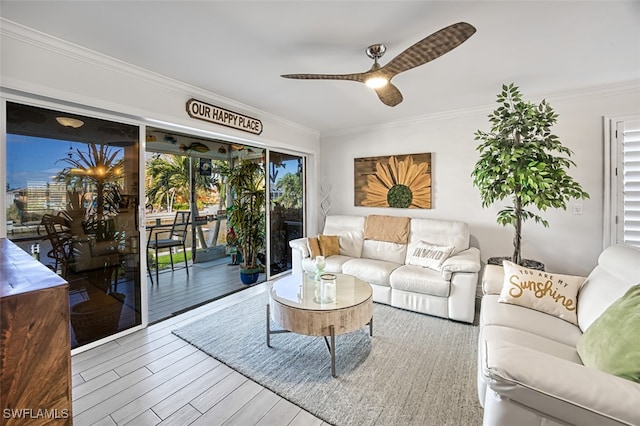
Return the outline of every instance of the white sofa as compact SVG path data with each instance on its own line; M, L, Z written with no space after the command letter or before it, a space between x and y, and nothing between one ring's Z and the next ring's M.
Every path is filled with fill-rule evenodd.
M584 365L576 347L581 336L608 307L631 287L640 283L640 250L628 246L618 245L605 249L599 257L597 265L589 275L577 294L577 325L548 314L524 307L497 301L503 285L503 270L501 266L487 265L483 277L483 296L481 305L478 356L478 391L480 402L484 408L484 426L517 425L527 426L578 425L640 425L640 384Z
M338 235L341 254L327 257L325 271L352 275L372 284L374 301L409 310L469 323L473 323L475 312L475 299L480 267L480 254L477 248L469 246L469 235L468 226L465 222L429 219L410 219L407 244L402 244L365 238L365 225L368 217L361 216L327 215L322 235ZM432 244L455 246L454 251L444 262L439 270L406 264L407 255L421 240ZM315 272L315 264L310 255L306 237L289 242L292 249L292 273Z

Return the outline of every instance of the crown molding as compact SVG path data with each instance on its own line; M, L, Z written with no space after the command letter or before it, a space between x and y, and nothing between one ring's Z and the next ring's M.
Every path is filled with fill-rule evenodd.
M0 17L0 36L7 37L62 55L117 73L126 75L137 79L146 81L184 94L186 99L194 96L204 101L209 101L219 104L224 107L233 109L262 117L316 137L321 136L319 131L251 106L189 84L171 78L89 49Z
M360 126L321 133L316 130L256 108L171 78L66 41L0 17L0 36L8 37L81 61L118 73L142 80L182 93L187 97L195 96L204 101L210 101L225 107L256 115L307 134L320 138L344 136L358 133L416 125L436 121L461 118L489 112L496 107L493 103L423 115L392 121L374 126ZM532 99L548 99L557 102L568 100L576 100L596 96L609 96L640 91L640 79L613 84L587 87L560 92L532 95Z
M462 118L482 114L487 114L495 109L495 103L466 108L463 108L435 113L411 117L399 120L392 121L373 126L361 126L322 133L322 138L338 137L373 131L378 131L400 127L418 125L437 121ZM547 99L554 102L573 101L593 97L612 96L631 93L640 92L640 80L633 80L619 83L604 85L584 87L565 91L531 96L530 99L537 100Z

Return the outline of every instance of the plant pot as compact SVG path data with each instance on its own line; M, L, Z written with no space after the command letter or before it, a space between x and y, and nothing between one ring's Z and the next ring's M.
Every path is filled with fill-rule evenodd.
M240 274L241 282L244 284L253 284L257 282L259 276L260 270L259 268L251 268L247 269L243 268L240 268Z
M519 265L527 268L532 269L543 271L545 270L545 265L541 262L535 260L527 259L522 259ZM487 264L493 265L497 265L502 266L504 260L512 261L510 256L504 256L502 257L491 257L487 259Z

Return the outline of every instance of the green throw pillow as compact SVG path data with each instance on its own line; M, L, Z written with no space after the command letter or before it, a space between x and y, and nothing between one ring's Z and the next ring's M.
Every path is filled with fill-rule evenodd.
M610 305L592 324L580 338L577 343L577 351L585 366L591 367L640 383L640 284L632 287L619 299Z

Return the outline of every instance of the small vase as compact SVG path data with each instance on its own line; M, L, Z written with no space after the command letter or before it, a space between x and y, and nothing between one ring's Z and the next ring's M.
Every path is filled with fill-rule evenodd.
M324 272L326 264L325 257L323 256L316 256L315 260L316 272L315 277L315 281L320 281L320 277Z

